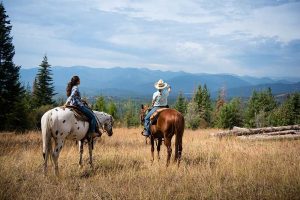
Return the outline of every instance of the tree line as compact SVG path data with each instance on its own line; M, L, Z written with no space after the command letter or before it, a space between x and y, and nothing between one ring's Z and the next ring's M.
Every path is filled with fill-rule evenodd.
M260 91L254 91L248 100L243 100L237 97L227 101L225 97L225 90L221 89L219 92L218 98L214 101L210 99L210 95L205 83L204 86L199 85L197 89L194 93L192 99L189 101L180 93L177 99L174 108L180 111L185 117L187 127L192 129L212 127L221 128L233 128L234 126L254 128L255 127L278 126L300 124L300 93L298 92L286 95L286 99L282 102L277 101L270 88Z
M213 127L224 128L231 128L235 126L257 127L300 124L300 93L290 94L284 102L278 103L272 94L271 89L263 91L254 91L252 95L248 101L244 101L240 98L236 98L226 101L224 88L220 90L218 98L214 101L211 99L209 91L205 84L198 86L194 93L192 98L188 100L181 92L178 96L175 103L170 107L176 109L185 116L186 127L193 129ZM13 59L15 52L11 34L10 34L12 27L9 20L2 3L0 3L0 131L21 131L40 128L40 120L42 115L48 110L56 106L60 106L64 103L64 99L54 100L56 94L54 89L51 68L46 55L44 56L32 85L32 89L29 85L25 86L20 83L19 71L21 67L14 64ZM95 110L107 112L113 116L118 126L133 127L139 125L139 111L141 102L136 100L116 100L102 96L98 96L95 101L90 106Z

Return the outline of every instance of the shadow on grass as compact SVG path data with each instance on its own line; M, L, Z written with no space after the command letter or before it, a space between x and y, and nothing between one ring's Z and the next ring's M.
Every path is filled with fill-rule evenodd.
M141 170L142 165L142 161L133 159L130 160L126 159L122 159L117 156L114 156L116 157L103 159L95 162L94 161L94 165L93 169L91 168L85 170L81 173L80 178L89 178L98 174L102 174L106 176L106 175L114 173L114 174L125 170L125 171L132 170L136 171Z

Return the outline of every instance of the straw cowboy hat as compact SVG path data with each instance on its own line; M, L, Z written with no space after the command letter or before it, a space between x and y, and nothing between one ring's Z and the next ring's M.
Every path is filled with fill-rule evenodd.
M167 87L169 85L166 83L161 79L159 81L154 84L154 87L157 89L163 89Z

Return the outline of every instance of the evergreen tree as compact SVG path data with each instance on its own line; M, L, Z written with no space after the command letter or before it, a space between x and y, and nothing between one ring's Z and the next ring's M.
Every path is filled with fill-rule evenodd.
M52 80L51 66L48 62L47 56L44 56L42 63L39 65L40 67L34 83L33 94L35 101L36 106L38 107L44 105L52 105L54 104L53 97L56 93L54 93L53 78Z
M241 126L242 124L243 119L242 118L241 107L241 103L240 99L234 98L236 99L232 99L229 103L224 105L220 110L219 114L217 118L217 127L222 128L233 128L233 126Z
M138 112L139 110L137 106L137 105L133 104L135 103L131 101L133 100L128 100L124 105L124 115L122 119L125 119L123 120L124 122L126 127L131 127L138 126L139 124L139 115L138 117L139 112Z
M197 109L197 102L196 104L195 100L191 100L188 104L187 108L187 112L185 116L185 119L187 128L192 128L190 129L196 130L200 125L200 119L201 121L200 115Z
M183 95L183 94L184 93L180 92L175 103L175 104L174 108L180 112L181 114L185 115L185 114L187 111L187 103L188 105L187 101Z
M202 100L202 108L204 108L203 114L204 112L203 118L204 120L207 124L207 126L210 126L211 122L212 109L210 95L208 90L206 84L204 84L203 91L202 90L203 95Z
M271 112L274 108L276 108L277 104L273 95L270 88L267 89L267 90L259 92L254 91L252 94L248 103L248 106L246 112L246 125L249 127L259 127L268 126L268 118Z
M278 126L291 125L300 124L300 93L295 93L288 97L289 98L285 101L277 108L272 112L269 118L269 124L273 126Z
M221 110L221 109L225 104L225 89L224 87L220 89L218 93L218 96L216 102L214 113L214 125L217 126L219 114Z
M111 100L108 104L107 109L108 114L109 114L115 119L117 119L117 108L115 103Z
M0 2L0 130L7 130L24 129L26 126L24 119L26 116L26 111L24 108L24 104L23 100L25 92L19 81L19 74L20 66L16 66L13 62L13 58L15 53L14 48L10 34L12 27L9 20L2 2Z
M200 116L201 122L200 126L205 128L209 126L211 122L211 112L212 112L210 95L208 90L206 84L204 84L203 88L199 85L194 95L194 102L196 103L197 107L198 108L196 108Z
M201 85L200 84L194 94L193 101L196 103L198 112L199 112L201 117L202 116L204 115L204 108L202 107L203 105L203 94Z
M96 101L93 107L93 109L101 112L107 112L107 106L105 100L103 96L99 96Z

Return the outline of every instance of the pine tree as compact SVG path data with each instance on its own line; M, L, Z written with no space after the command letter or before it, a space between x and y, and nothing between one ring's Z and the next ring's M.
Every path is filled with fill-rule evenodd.
M222 128L233 128L233 126L241 126L243 120L241 110L241 103L240 99L234 98L236 99L232 99L229 103L224 105L220 110L219 114L217 118L217 127Z
M196 104L195 100L192 100L188 103L187 108L187 112L185 116L185 119L187 128L192 128L190 129L196 130L200 125L200 119L201 121L200 115L197 109L197 102Z
M107 109L108 114L109 114L115 119L117 119L117 108L115 103L111 100L108 104Z
M286 101L285 101L277 108L270 114L269 120L269 124L273 126L296 125L295 124L300 124L300 93L297 93L290 95Z
M23 100L25 92L24 88L21 85L19 79L19 74L20 66L16 66L13 62L13 58L15 53L14 48L10 34L12 27L9 20L2 2L0 2L0 130L5 130L22 129L26 127L26 124L24 124L24 118L26 118L26 110L24 109L24 105Z
M207 126L209 126L211 122L212 109L210 95L207 87L205 83L202 91L203 95L202 100L202 106L204 109L204 113L203 118L206 123L207 123Z
M40 67L34 83L34 91L33 95L35 100L35 103L37 107L44 105L52 105L54 104L53 97L56 93L54 93L53 78L52 80L51 66L48 62L47 56L45 55L41 64L39 65Z
M198 110L201 116L203 116L203 107L202 109L203 103L202 105L203 99L203 94L201 85L200 84L194 94L194 98L193 99L197 106L197 110Z
M253 91L252 95L250 98L246 112L246 125L249 127L259 127L268 126L268 118L271 113L271 111L277 107L277 104L270 88L267 89L267 90L259 92Z
M180 112L180 113L184 115L186 113L187 109L187 101L183 95L183 94L184 93L180 92L175 103L175 104L174 108Z
M218 126L218 119L220 112L222 108L225 104L226 103L225 100L225 88L223 87L219 90L218 95L216 102L214 113L214 119L213 119L215 127L216 126Z
M103 96L99 96L96 101L93 107L93 109L101 112L107 112L107 106L105 100Z
M201 127L203 127L205 128L209 126L211 122L211 112L212 112L210 95L208 90L206 84L204 84L203 88L199 85L194 95L194 97L193 99L197 106L197 108L196 108L200 116L201 122Z
M139 118L138 113L139 115L137 104L136 106L132 100L128 100L123 106L124 106L124 116L121 118L123 119L122 121L126 124L123 124L127 127L131 127L138 126L139 124Z

